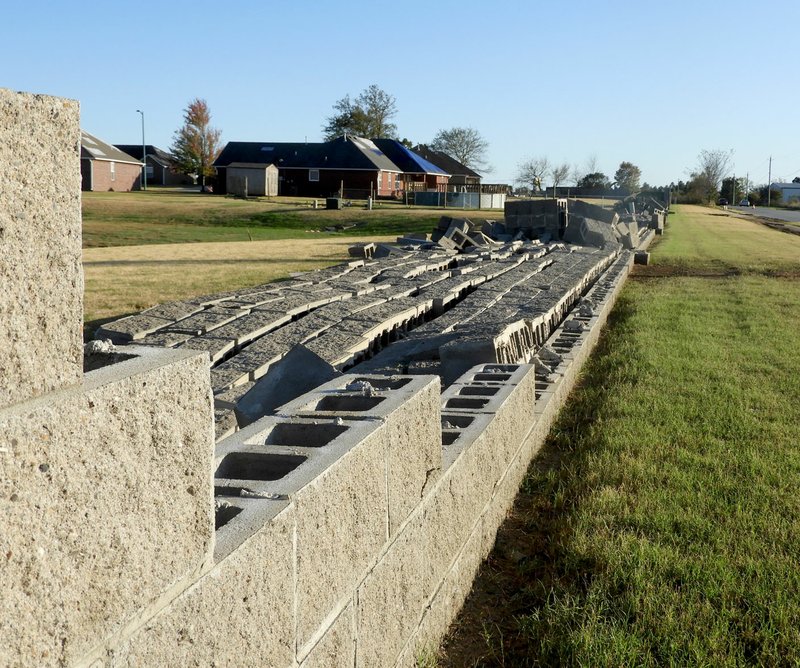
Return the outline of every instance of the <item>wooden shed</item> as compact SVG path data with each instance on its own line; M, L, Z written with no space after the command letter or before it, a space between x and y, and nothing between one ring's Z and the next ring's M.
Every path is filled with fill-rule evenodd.
M278 196L278 168L273 164L235 162L227 165L226 174L226 189L227 193L245 197L252 196Z

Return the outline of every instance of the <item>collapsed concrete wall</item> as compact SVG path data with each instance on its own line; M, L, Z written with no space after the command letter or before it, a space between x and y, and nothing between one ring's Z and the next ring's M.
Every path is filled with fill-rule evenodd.
M316 352L341 365L362 352L363 362L214 443L211 376L230 361L209 342L210 352L129 345L108 356L106 365L64 381L58 360L51 367L58 380L40 378L26 387L47 388L18 394L14 375L0 377L0 431L0 559L6 560L0 572L0 664L19 666L265 665L284 666L412 666L421 651L437 644L463 602L524 475L596 338L631 264L631 254L515 244L454 263L451 255L418 254L377 266L360 261L285 285L161 306L111 325L108 330L137 343L199 341L233 324L220 339L232 351L261 346L239 370L224 371L237 382L267 364L289 339L262 335L282 331L309 342L331 336ZM474 356L442 392L442 363L460 359L447 345L460 329L478 347L490 345L494 362L474 365ZM77 114L42 119L64 155L77 130ZM78 256L52 287L74 305L81 284ZM0 296L0 309L39 287L27 284L36 273L21 265L9 291ZM72 359L71 331L80 327L80 314L74 312L52 347ZM17 217L52 215L46 200L35 196ZM30 96L3 93L11 116L30 105ZM438 366L409 353L406 344L435 347ZM35 322L2 322L5 331L35 330ZM23 345L10 347L10 365L30 351ZM56 171L78 170L69 160L52 165ZM79 217L62 233L79 237ZM14 318L39 318L38 312L12 311ZM329 324L344 322L350 326L337 333ZM14 141L37 143L36 133ZM50 367L28 368L46 377ZM46 109L61 101L41 100Z

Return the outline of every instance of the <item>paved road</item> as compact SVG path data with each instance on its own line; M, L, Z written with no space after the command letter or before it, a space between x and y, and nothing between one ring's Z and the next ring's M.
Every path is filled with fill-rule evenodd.
M795 210L779 209L764 207L747 207L731 206L729 210L761 217L795 223L800 223L800 210Z

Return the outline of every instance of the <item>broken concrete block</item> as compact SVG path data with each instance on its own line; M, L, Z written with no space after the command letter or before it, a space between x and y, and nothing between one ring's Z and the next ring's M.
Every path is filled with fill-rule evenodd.
M565 232L563 239L568 242L585 246L592 246L598 248L609 248L618 247L616 232L613 225L588 218L581 218L574 216L570 219L570 223Z
M348 248L348 252L351 257L362 257L368 259L372 258L376 249L376 244L371 242L369 243L362 243L353 245Z
M387 258L391 256L400 256L400 257L408 255L410 251L405 250L398 247L385 244L377 244L373 256L374 258L379 259Z
M319 387L314 391L279 408L280 414L319 418L379 418L384 420L388 436L389 450L387 456L387 480L389 487L389 532L393 534L415 505L414 498L419 499L428 485L436 479L441 468L441 427L439 418L440 382L438 376L381 376L348 374ZM375 390L371 393L347 388L358 380ZM412 439L416 445L412 450L404 446Z
M614 226L619 220L619 215L612 209L606 209L600 206L596 205L580 200L571 200L568 205L570 213L582 217L600 221Z
M650 253L645 251L638 251L634 253L634 264L643 265L649 265Z
M235 410L239 427L248 425L262 417L271 414L274 409L332 379L340 374L335 368L302 345L297 344L281 360L270 366L268 372L237 402Z
M437 242L439 246L447 250L451 250L456 251L460 249L459 245L454 242L451 238L446 236L442 236Z

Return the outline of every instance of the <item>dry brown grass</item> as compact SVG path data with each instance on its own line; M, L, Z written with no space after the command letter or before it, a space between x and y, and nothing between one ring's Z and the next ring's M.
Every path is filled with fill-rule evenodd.
M147 245L84 249L83 258L85 277L85 319L88 323L115 318L163 302L250 286L285 278L293 272L305 271L337 263L348 257L348 246L363 239L323 238L311 240L284 240ZM384 237L375 241L393 241L395 237Z

